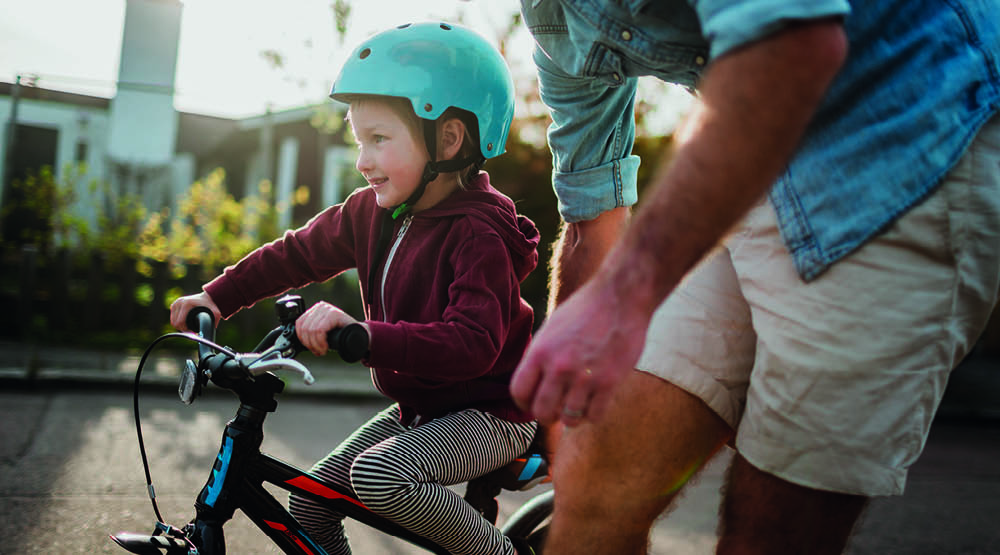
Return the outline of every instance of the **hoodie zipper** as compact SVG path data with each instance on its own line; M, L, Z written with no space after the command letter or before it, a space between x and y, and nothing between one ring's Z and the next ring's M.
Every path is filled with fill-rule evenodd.
M382 277L380 285L380 297L383 321L388 322L387 315L385 295L385 285L389 268L400 243L410 224L413 216L408 214L401 224L400 228L387 256L383 269ZM375 387L380 391L383 391L377 377L377 373L373 371L372 376Z
M380 286L380 294L383 316L383 321L387 321L387 313L385 293L385 286L389 270L395 254L412 220L413 216L408 214L403 221L387 256L383 269L382 278Z

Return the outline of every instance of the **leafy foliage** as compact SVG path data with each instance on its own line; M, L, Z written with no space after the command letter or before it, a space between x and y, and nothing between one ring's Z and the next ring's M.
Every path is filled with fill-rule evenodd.
M180 200L177 217L172 217L168 208L152 214L144 226L138 238L140 259L168 263L174 276L186 275L188 266L197 266L203 269L205 279L209 278L226 265L231 264L257 247L263 238L271 238L277 235L278 209L270 202L271 188L270 182L262 181L258 187L258 194L247 196L237 201L227 189L224 170L216 169L200 180L194 183ZM142 265L141 271L148 275L147 265Z
M98 250L114 260L138 255L138 246L135 239L147 213L141 201L134 196L117 194L107 182L92 179L81 188L76 185L88 173L85 164L76 164L65 167L61 179L57 180L51 167L47 166L29 172L23 180L15 180L11 186L11 198L5 202L2 213L3 229L2 243L7 247L34 246L44 253L63 248L78 247L85 250ZM83 191L90 199L101 199L94 203L95 216L92 222L70 208L83 200L77 191Z

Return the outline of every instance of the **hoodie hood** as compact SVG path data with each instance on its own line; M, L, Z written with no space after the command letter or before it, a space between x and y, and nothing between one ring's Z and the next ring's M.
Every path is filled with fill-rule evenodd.
M460 189L434 206L418 213L420 217L447 217L460 216L471 217L487 224L503 238L511 253L515 272L519 280L523 280L532 271L537 267L540 235L534 223L528 218L517 213L514 202L490 184L488 173L481 171L465 189Z

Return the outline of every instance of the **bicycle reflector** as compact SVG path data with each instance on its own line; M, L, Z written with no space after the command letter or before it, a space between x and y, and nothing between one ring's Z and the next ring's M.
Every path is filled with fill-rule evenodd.
M199 379L199 374L196 366L192 360L186 360L185 366L181 373L178 389L178 393L180 398L184 404L189 405L200 395L202 385Z

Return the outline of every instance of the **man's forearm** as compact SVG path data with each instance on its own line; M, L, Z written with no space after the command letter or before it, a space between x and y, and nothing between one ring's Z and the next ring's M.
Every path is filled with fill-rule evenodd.
M549 295L549 313L595 273L609 250L622 234L629 219L630 209L626 207L619 207L603 213L591 220L565 224L553 248L550 272Z
M668 168L659 173L651 193L643 202L621 244L611 252L602 269L602 277L615 286L617 302L624 299L636 309L651 312L697 262L764 195L791 158L809 122L846 55L846 40L839 19L798 24L717 59L708 70L701 85L701 101L677 135L676 151Z

